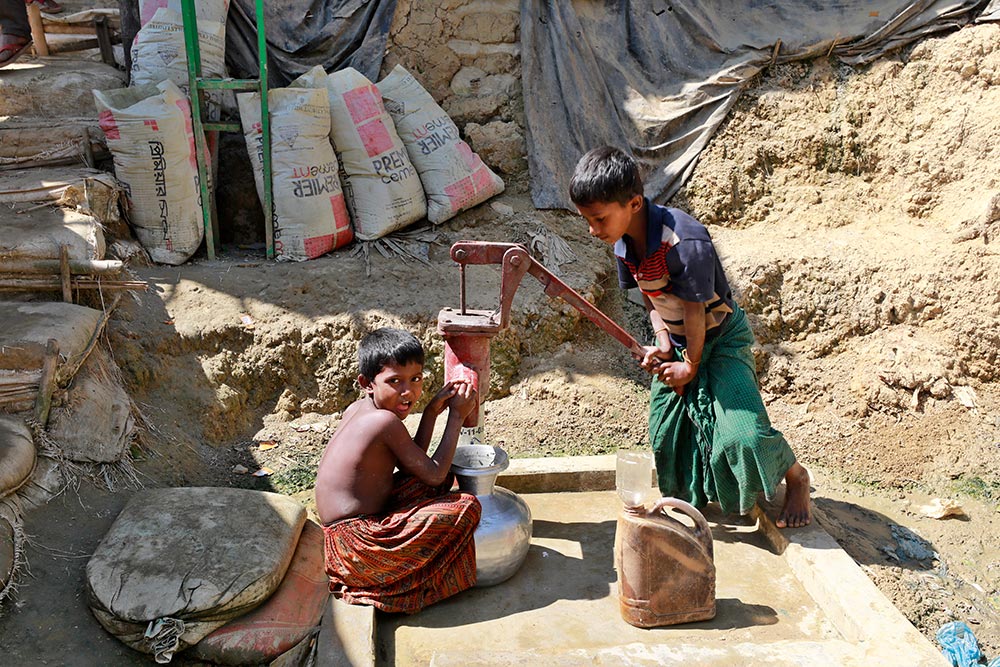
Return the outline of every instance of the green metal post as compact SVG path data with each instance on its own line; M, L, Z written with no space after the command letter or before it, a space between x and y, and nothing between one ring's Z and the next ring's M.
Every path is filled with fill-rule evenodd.
M263 0L256 0L256 15L259 67L259 82L263 152L262 156L263 186L263 204L265 224L266 246L266 256L269 260L275 257L274 221L275 212L273 201L273 193L271 151L272 146L269 113L268 86L267 51L265 32Z
M201 67L200 46L198 38L197 17L193 0L182 0L182 13L189 80L189 94L198 171L200 193L207 252L210 260L215 260L215 242L211 214L212 201L206 157L207 147L202 120L201 90L199 83L201 76Z

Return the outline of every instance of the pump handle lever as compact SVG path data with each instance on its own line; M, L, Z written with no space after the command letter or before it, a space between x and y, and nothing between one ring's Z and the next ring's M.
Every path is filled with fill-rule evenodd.
M458 241L451 247L451 257L461 265L475 264L479 265L498 264L502 265L499 316L499 330L509 326L511 304L515 293L525 273L529 273L543 285L544 291L549 297L560 297L580 312L592 322L625 346L632 354L641 359L643 355L642 347L635 338L531 256L523 245L506 243L474 241ZM464 281L462 288L464 294Z

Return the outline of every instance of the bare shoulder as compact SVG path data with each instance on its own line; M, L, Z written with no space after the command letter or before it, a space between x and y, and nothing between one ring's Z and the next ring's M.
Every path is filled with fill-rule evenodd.
M353 434L353 437L360 437L371 440L380 440L386 437L397 437L401 434L408 433L403 422L391 412L376 407L367 401L361 400L349 407L345 412L337 431Z

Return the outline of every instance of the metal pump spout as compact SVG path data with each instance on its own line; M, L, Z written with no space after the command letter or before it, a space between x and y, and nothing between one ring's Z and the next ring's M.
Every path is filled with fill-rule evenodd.
M460 268L460 309L444 308L439 312L438 331L445 340L445 383L457 379L466 379L478 386L480 407L469 416L464 424L463 440L482 440L482 405L488 395L490 362L489 355L490 339L509 326L513 297L525 274L530 274L542 284L547 295L562 298L600 328L624 345L635 355L642 358L642 347L631 335L538 262L532 258L525 247L517 244L474 241L458 241L451 247L451 256ZM465 278L467 265L501 265L500 302L496 310L472 310L467 307Z

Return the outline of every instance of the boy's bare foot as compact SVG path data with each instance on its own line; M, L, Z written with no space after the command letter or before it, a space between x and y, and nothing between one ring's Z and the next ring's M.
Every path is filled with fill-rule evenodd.
M811 523L810 490L810 480L808 472L801 464L795 461L785 474L786 489L784 505L776 522L777 528L796 527L806 526Z

